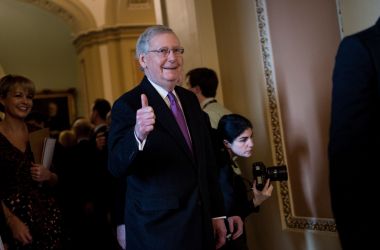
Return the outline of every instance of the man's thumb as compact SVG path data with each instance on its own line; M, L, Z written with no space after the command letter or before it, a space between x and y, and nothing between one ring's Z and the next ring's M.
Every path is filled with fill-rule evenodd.
M148 100L146 95L145 94L141 94L141 103L142 107L147 107L148 105Z

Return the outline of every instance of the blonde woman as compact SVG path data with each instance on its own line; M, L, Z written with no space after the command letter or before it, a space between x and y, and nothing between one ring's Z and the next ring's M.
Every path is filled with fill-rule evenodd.
M32 125L25 123L24 119L30 112L32 108L35 89L33 82L26 77L15 75L7 75L0 79L0 102L4 109L5 117L0 123L0 198L4 213L7 225L12 233L11 249L62 249L63 237L61 223L61 213L51 189L58 181L58 176L40 164L35 165L29 142L29 133L35 129Z

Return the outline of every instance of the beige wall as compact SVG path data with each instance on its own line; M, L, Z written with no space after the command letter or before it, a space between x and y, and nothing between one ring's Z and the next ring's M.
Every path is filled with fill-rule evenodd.
M184 74L194 67L208 67L213 69L220 75L217 51L213 17L212 12L211 0L162 0L164 8L164 16L165 24L171 27L176 32L180 39L182 44L185 48L184 61ZM222 82L220 87L217 91L217 100L223 103L222 89L223 90ZM179 9L181 13L178 14Z
M331 96L331 80L335 54L339 41L339 29L335 3L329 0L311 1L294 1L278 2L268 1L268 17L273 50L275 73L279 96L279 103L281 108L287 161L291 175L291 188L295 215L305 217L332 218L329 199L328 180L327 146ZM323 13L324 19L319 18Z
M327 162L326 153L330 95L330 81L334 56L339 39L339 31L335 3L331 1L227 1L214 0L213 7L219 60L223 85L225 104L234 111L248 116L254 123L254 135L255 143L254 156L245 163L246 175L250 176L252 161L264 161L267 165L284 163L288 165L290 180L285 188L278 187L272 199L264 204L259 214L250 215L246 226L249 237L249 241L251 249L340 249L336 233L329 231L333 226L329 225L325 228L320 222L313 225L320 229L310 230L314 221L331 217L327 179ZM268 29L268 35L261 35L262 30L257 28L264 23ZM257 14L267 10L267 15L260 15L260 23ZM264 45L261 39L271 39ZM257 3L261 9L256 9ZM267 18L263 23L262 18Z
M374 24L380 16L380 1L376 0L356 1L358 0L339 0L341 5L342 15L342 23L343 27L344 35L349 35L359 31L368 27Z
M8 0L2 0L0 10L0 28L1 32L0 47L0 63L5 73L22 74L30 78L35 82L37 90L48 89L58 89L62 90L76 86L77 82L77 69L75 49L71 42L72 40L70 29L62 19L43 9L20 1Z

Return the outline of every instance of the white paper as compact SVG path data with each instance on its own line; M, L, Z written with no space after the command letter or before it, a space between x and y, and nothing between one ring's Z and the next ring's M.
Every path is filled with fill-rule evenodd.
M52 162L54 151L56 140L57 139L47 137L44 140L43 152L42 153L41 162L43 166L49 169L52 163Z
M2 241L1 236L0 237L0 250L5 250L5 248Z

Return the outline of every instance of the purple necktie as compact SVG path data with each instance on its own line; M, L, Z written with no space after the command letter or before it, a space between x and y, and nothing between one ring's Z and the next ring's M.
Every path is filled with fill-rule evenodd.
M171 91L170 93L169 91L168 96L170 103L170 108L179 126L184 137L191 151L192 151L192 144L189 133L187 127L184 115L179 105L175 96Z

